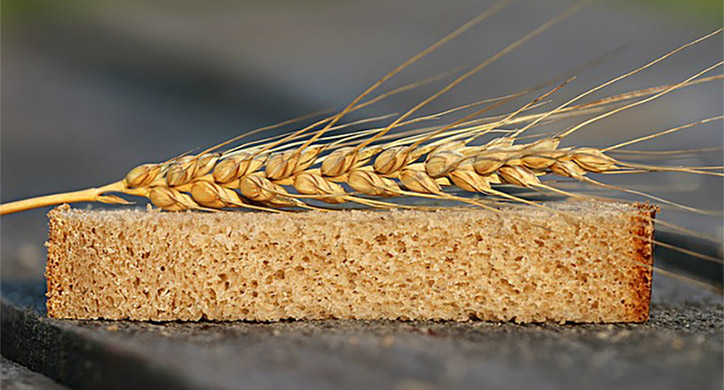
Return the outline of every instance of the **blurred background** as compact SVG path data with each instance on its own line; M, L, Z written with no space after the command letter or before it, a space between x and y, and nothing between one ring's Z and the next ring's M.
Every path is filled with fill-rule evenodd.
M308 113L343 106L389 70L487 8L494 1L376 0L245 1L155 0L98 1L2 0L2 106L0 199L4 202L43 194L86 188L117 180L138 163L164 160L188 149L212 145L246 131ZM722 2L718 0L595 1L564 22L484 70L430 105L423 114L474 101L515 92L552 78L626 44L631 44L612 58L580 73L578 79L554 96L556 103L641 65L682 44L722 26ZM575 3L565 0L519 0L392 80L381 92L463 65L473 66ZM598 122L577 132L565 144L605 146L723 113L722 85L720 81L677 91L658 100ZM0 221L2 278L40 278L44 266L47 223L44 209L3 217ZM722 210L722 179L682 174L650 174L612 178L608 181L647 191L703 209ZM594 94L590 100L626 91L683 80L723 58L721 34L617 85ZM635 149L667 150L723 146L722 122L714 122L642 144ZM363 112L353 114L350 119L403 111L444 85L437 83L388 99ZM713 235L722 236L722 219L665 209L662 218ZM666 164L723 165L721 149L682 160L657 162ZM523 101L504 107L510 111ZM560 123L548 129L562 130Z

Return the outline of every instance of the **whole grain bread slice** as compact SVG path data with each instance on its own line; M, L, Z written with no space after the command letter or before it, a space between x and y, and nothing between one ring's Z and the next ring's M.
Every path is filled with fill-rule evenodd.
M648 205L602 202L549 204L560 211L526 206L508 206L499 213L472 207L422 211L417 210L308 212L276 214L260 212L174 213L141 210L89 211L62 206L50 211L47 271L47 310L50 317L76 319L118 319L163 321L228 320L273 321L284 319L325 319L480 320L530 322L642 322L648 318L651 287L653 221L657 208ZM561 217L561 212L579 216L576 222Z

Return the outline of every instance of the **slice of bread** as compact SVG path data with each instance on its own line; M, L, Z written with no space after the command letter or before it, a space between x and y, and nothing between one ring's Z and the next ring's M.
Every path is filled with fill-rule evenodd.
M47 310L50 317L75 319L188 320L235 320L274 321L284 319L325 319L480 320L530 322L642 322L648 318L651 286L653 221L656 207L638 204L588 203L547 204L560 211L526 206L509 206L496 213L480 208L450 208L437 211L414 210L305 212L275 214L259 212L175 213L136 210L84 211L62 206L50 212L47 271Z

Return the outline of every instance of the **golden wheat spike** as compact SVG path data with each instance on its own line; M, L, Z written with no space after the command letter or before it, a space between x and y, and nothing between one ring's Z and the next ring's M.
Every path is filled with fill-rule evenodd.
M47 196L0 205L0 214L67 202L95 201L120 204L128 201L106 193L114 192L147 197L157 206L166 210L201 210L235 208L270 210L276 207L309 207L303 200L315 199L328 202L351 201L375 207L396 207L389 203L360 198L350 194L343 195L338 183L354 184L367 195L378 196L423 194L447 200L471 201L449 195L444 189L453 184L478 192L522 203L531 202L493 190L490 185L499 182L577 196L542 183L538 176L555 175L581 180L588 172L609 173L620 167L633 168L633 164L616 162L595 149L557 150L558 142L551 138L544 138L530 144L512 145L523 131L545 120L563 114L565 118L639 96L649 95L644 99L599 115L594 120L651 100L676 89L714 79L698 79L705 71L665 88L636 91L577 106L570 106L571 101L544 113L515 118L520 113L536 106L568 81L512 112L483 120L487 124L465 127L487 107L450 124L435 128L416 130L393 137L393 141L375 148L366 148L373 142L387 139L386 133L397 126L440 117L447 113L403 121L417 110L493 62L572 14L580 5L569 9L493 55L396 119L393 123L381 129L362 130L336 139L321 137L326 131L350 125L333 126L344 115L396 92L412 88L439 76L399 88L363 103L358 103L386 80L503 7L508 2L502 2L400 65L369 88L338 114L321 119L297 131L235 148L221 154L211 153L240 139L242 135L193 155L185 154L160 164L145 164L134 169L122 180L99 188ZM499 127L514 123L529 123L526 127L503 139L495 139L484 147L467 147L468 143L483 135L503 131ZM686 44L643 66L579 95L575 100L651 66L674 54L717 33L717 31ZM497 106L532 90L528 89L522 92L488 100ZM256 133L296 122L297 118L251 132ZM289 186L304 188L298 196L286 191ZM475 106L477 102L446 111L451 112ZM704 170L688 169L688 173L717 173ZM390 189L398 181L406 190ZM442 138L426 146L422 145L438 136ZM325 126L310 136L309 131L319 126ZM379 118L370 118L353 124L362 124ZM379 180L368 176L373 172L381 176ZM427 155L424 164L415 161ZM626 145L651 138L630 141ZM590 120L576 126L583 127ZM461 136L466 141L456 141Z

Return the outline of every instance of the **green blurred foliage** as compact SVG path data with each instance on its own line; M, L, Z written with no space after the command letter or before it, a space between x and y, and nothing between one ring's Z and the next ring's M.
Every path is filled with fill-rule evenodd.
M62 17L63 15L76 10L85 8L87 5L85 0L72 0L60 1L38 0L0 0L0 7L3 26L8 27L7 24L13 25L17 23L24 23L31 20L44 19L50 19Z
M293 0L145 0L0 0L0 6L3 23L25 22L29 19L48 18L52 19L56 18L60 19L69 14L83 13L98 7L119 6L154 6L158 7L167 6L180 6L195 8L205 8L222 7L226 4L237 2L260 3L270 7L282 7ZM679 17L685 22L702 22L709 24L721 26L724 15L724 0L612 0L622 7L628 7L633 6L654 8L658 11L663 11ZM306 0L312 8L318 5L326 0ZM339 0L343 1L366 1L364 0ZM598 0L602 2L611 0Z
M662 8L667 8L671 11L694 18L698 18L721 25L724 14L724 0L637 0L637 2L650 6Z
M670 15L674 20L678 20L684 23L702 23L713 26L721 26L724 20L724 0L594 0L594 3L605 3L614 4L618 9L634 8L638 10L643 9L649 9L661 15Z

